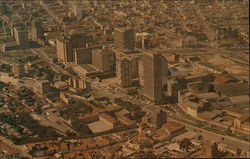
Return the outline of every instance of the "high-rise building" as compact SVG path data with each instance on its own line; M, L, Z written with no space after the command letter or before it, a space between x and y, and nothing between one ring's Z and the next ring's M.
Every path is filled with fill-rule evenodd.
M31 32L31 39L35 41L38 39L41 39L43 35L42 31L42 27L41 23L37 21L33 21L32 23Z
M120 85L125 88L126 87L132 86L132 63L131 59L124 58L119 61L117 61L117 77L118 75Z
M167 124L167 113L165 111L161 110L155 114L152 114L151 116L150 125L155 128L158 129L162 127L166 122Z
M133 79L138 78L139 78L139 58L137 57L133 57L131 58L132 72L132 77Z
M144 97L148 98L156 104L161 104L163 101L163 86L166 85L167 69L167 62L165 57L160 53L152 52L154 53L148 52L144 54L143 59L143 71L144 69L143 76L143 84L144 82L143 91Z
M57 48L57 57L63 61L66 62L72 62L75 60L74 53L74 49L81 48L86 48L87 44L91 43L93 40L93 36L84 34L85 33L74 33L76 34L72 34L67 37L58 38L56 42Z
M115 59L114 54L111 50L106 47L107 48L105 48L98 50L93 50L92 53L92 63L95 67L99 69L103 72L110 72L115 71Z
M74 50L75 64L88 64L92 63L92 61L91 48L77 48L75 49Z
M14 27L14 36L15 40L17 43L20 49L27 49L29 48L29 44L28 33L27 31L21 28Z
M121 49L133 51L135 47L134 30L131 28L115 28L114 33L114 46L119 49Z
M66 39L57 39L56 41L57 57L59 59L65 62L71 62L75 59L74 58L72 47L72 42L71 44L70 40Z
M178 102L178 92L182 90L181 86L180 85L176 80L172 79L173 80L168 80L167 88L167 92L168 96L172 97L173 102L176 102L174 103Z

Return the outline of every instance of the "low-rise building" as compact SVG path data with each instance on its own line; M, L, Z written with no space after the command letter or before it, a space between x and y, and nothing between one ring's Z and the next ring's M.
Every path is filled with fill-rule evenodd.
M104 122L109 125L113 128L117 127L119 124L118 120L106 113L103 113L99 115L99 120Z
M167 122L167 123L163 125L163 127L168 135L171 136L175 136L185 132L185 126L182 124L176 122L170 121Z

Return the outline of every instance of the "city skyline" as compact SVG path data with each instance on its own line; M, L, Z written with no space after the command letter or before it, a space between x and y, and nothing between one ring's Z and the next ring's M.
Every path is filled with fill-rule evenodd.
M249 69L249 0L191 0L187 1L141 0L79 0L75 1L65 0L39 0L35 1L23 0L0 0L0 158L31 159L50 159L133 158L250 158Z

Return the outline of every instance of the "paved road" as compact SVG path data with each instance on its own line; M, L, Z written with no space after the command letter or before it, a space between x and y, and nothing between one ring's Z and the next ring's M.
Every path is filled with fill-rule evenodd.
M51 58L47 55L46 51L42 48L38 48L34 49L29 49L33 52L32 53L40 57L41 58L45 59L50 65L55 72L60 73L67 74L65 75L70 75L66 70L62 68L55 64Z
M95 80L89 78L79 72L77 72L79 76L88 80L91 82L92 90L93 88L94 92L97 92L97 94L110 97L112 99L117 98L121 98L124 100L126 100L134 104L140 105L144 111L150 113L154 113L158 112L159 109L161 109L161 107L151 104L149 104L136 98L130 96L122 92L114 90L103 84ZM51 61L47 55L46 57L46 52L42 51L38 51L33 49L36 54L41 55L39 56L46 59L49 61ZM193 127L195 127L191 125L186 123L181 122L184 124ZM72 67L72 65L70 64L68 64L65 66ZM181 118L181 116L180 112L176 111L179 113L177 113ZM222 137L232 138L234 137L224 136ZM191 122L195 122L195 121L190 119L189 121ZM56 65L53 67L58 67L61 69L63 69ZM207 130L202 129L201 130L206 132ZM215 135L221 136L222 135L216 134L212 134ZM55 65L52 61L51 63L53 65ZM241 141L243 140L240 140L236 139L236 140ZM197 127L197 129L201 129L200 128Z

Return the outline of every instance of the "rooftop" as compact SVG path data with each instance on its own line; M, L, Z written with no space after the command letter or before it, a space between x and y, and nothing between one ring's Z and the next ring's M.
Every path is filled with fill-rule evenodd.
M230 97L230 99L233 103L237 104L242 103L248 103L249 105L249 96L247 95L241 95L243 96L238 96Z
M162 126L169 131L169 132L177 130L186 127L184 125L173 121L168 121L167 123Z
M98 116L101 117L112 123L114 123L118 121L113 117L106 113L103 113Z
M105 131L110 130L112 129L112 125L111 127L110 125L105 123L106 122L101 121L97 121L89 124L88 125L90 129L93 133L97 133Z
M215 89L217 92L222 93L226 95L232 97L230 96L235 96L248 95L249 93L249 85L246 83L224 83L226 84L221 84L215 85Z
M202 93L197 95L198 98L209 99L219 98L220 97L218 93L214 92L205 92L207 93Z

